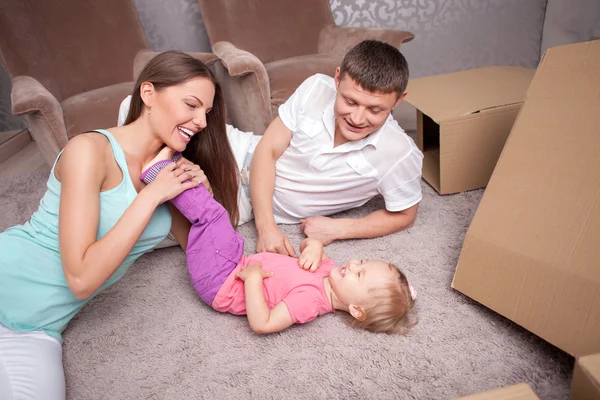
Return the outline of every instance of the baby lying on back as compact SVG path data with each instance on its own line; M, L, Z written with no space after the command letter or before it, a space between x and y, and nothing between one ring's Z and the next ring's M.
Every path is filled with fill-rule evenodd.
M348 313L352 318L352 325L376 332L398 332L407 326L407 315L414 305L416 294L405 275L391 263L375 260L350 260L341 268L324 254L321 243L312 239L305 239L300 246L300 259L273 253L261 253L248 256L243 255L244 241L241 235L234 230L225 209L215 200L203 185L198 185L174 198L170 201L191 223L186 252L188 269L194 288L203 301L218 311L247 316L251 328L257 333L269 333L281 331L294 324L305 323L321 315L338 310ZM166 146L143 172L140 179L148 185L175 170L173 159L181 156Z

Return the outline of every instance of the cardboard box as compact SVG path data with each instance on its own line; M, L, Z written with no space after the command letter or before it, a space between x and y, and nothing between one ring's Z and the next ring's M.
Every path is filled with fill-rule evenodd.
M423 167L423 178L441 194L454 193L486 186L518 113L535 71L519 67L487 67L465 71L410 80L408 86L405 101L417 107L417 145L424 154Z
M579 358L576 363L572 380L570 400L595 400L600 399L600 353Z
M550 48L542 60L528 90L523 106L467 233L452 284L454 288L513 321L574 356L600 353L600 40Z
M539 400L538 396L535 393L527 384L523 383L504 388L492 390L482 393L461 397L457 400Z

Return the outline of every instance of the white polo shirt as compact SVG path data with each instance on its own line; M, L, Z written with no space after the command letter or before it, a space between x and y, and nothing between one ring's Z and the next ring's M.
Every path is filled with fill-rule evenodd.
M276 178L273 202L274 217L277 223L298 223L300 219L311 216L328 215L352 208L361 206L380 193L385 200L385 206L388 211L401 211L418 203L422 198L420 182L423 156L413 141L390 115L382 127L367 137L357 141L348 142L334 148L334 106L336 91L334 79L325 75L317 74L304 81L291 97L279 109L279 115L283 123L293 132L290 145L276 162Z

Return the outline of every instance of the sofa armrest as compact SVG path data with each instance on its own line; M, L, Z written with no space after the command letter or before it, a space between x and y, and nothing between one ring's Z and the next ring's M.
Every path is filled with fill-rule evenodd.
M20 115L24 116L28 124L30 133L40 149L43 156L48 164L52 165L61 150L67 144L68 138L66 131L62 107L56 98L41 84L34 78L27 76L17 76L12 81L12 89L11 93L12 111L13 115Z
M230 76L236 76L248 73L253 73L257 75L257 77L268 84L268 78L266 70L263 63L254 55L247 51L239 49L236 46L229 42L220 41L213 46L213 51L219 58L227 69Z
M266 69L263 63L254 55L246 51L239 49L229 42L218 42L213 45L213 51L218 57L220 62L215 64L215 70L223 90L230 120L233 125L240 130L257 134L262 134L272 119L270 85Z
M136 81L139 75L148 62L157 55L162 52L155 52L145 49L138 51L134 60L133 67L133 80ZM200 60L206 64L210 65L217 61L218 57L214 53L196 52L185 52L188 54Z
M358 28L329 25L322 29L319 36L318 53L346 53L350 48L364 40L370 39L383 41L397 48L403 43L409 42L414 38L414 34L410 32L398 30L375 28Z

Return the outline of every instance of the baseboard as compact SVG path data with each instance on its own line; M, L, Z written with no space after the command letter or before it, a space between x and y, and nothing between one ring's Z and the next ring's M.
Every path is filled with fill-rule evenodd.
M27 129L22 129L22 130L3 132L0 133L0 163L4 161L21 150L29 144L32 140L30 135Z

